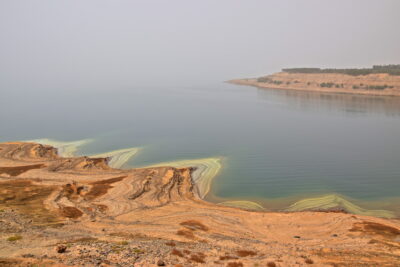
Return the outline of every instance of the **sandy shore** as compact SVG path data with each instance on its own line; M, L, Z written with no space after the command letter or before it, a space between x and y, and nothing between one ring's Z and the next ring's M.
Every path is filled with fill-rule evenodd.
M34 264L49 266L254 266L363 266L397 266L400 262L400 221L395 219L386 219L335 212L310 212L276 213L247 210L208 203L201 199L192 178L194 168L164 166L125 170L111 168L105 158L73 157L60 157L54 147L33 143L0 143L0 266L30 266ZM241 203L245 208L248 203Z
M312 74L294 73L281 72L257 78L241 79L234 79L227 82L240 85L247 85L261 88L306 91L310 91L331 93L352 94L356 94L376 96L400 96L400 76L393 76L386 74L374 74L355 76L340 74ZM389 87L387 89L381 90L366 89L367 86L382 86L385 85ZM331 83L332 87L320 87L324 83ZM264 79L264 83L260 81Z

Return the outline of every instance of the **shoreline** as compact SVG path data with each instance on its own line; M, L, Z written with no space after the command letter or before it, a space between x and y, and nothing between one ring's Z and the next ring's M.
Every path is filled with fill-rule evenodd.
M44 263L48 265L63 263L75 266L86 266L98 258L112 266L119 264L134 264L138 266L157 266L158 259L172 266L179 264L194 266L224 266L231 262L241 263L244 267L273 262L278 266L305 266L311 261L318 266L328 266L333 262L339 264L352 262L356 267L370 264L395 263L400 257L400 250L390 250L400 242L400 221L396 220L349 214L336 210L329 212L263 212L251 211L209 203L196 196L192 176L192 168L157 167L124 170L109 167L106 158L72 157L64 158L57 155L57 150L53 147L34 143L11 142L0 144L0 184L2 188L0 202L0 220L7 225L6 231L0 232L0 257L3 262L14 262L14 265ZM69 244L66 253L57 253L56 244ZM17 236L19 241L9 241L12 236ZM93 251L89 256L84 250Z
M260 198L260 202L244 198L221 198L217 196L210 196L212 189L211 189L214 178L218 175L222 167L222 157L208 157L210 158L192 159L188 159L164 162L138 167L138 169L147 168L165 167L184 168L191 169L191 177L194 187L193 191L199 199L213 204L239 208L252 211L296 212L303 211L319 211L340 210L347 213L372 216L384 218L396 218L395 212L390 210L368 209L362 208L354 203L360 202L353 199L349 201L350 198L333 192L326 194L316 194L312 196L305 195L296 197L296 196L282 198L287 204L279 208L267 209L265 206L267 198ZM105 158L108 166L115 169L119 169L140 151L143 148L137 147L113 150L112 151L88 155L89 158ZM43 139L31 140L44 145L49 145L55 147L59 155L65 157L74 157L81 146L94 141L94 139L87 139L71 141L61 141L44 138ZM292 198L291 202L284 200Z
M390 77L390 81L386 81L388 75L380 75L372 74L358 77L354 77L349 75L331 74L293 74L282 72L269 75L261 78L277 82L278 83L263 82L259 82L257 78L234 79L225 82L233 84L252 86L262 88L277 90L310 91L324 93L326 93L360 95L373 96L396 97L400 96L400 77ZM395 89L375 90L352 89L352 85L359 87L359 84L368 83L369 81L374 84L381 83L393 84ZM337 88L333 86L331 88L325 87L320 87L320 83L327 82L334 84L342 84L344 80L344 88Z
M175 161L158 163L143 167L144 168L148 168L161 167L165 166L177 168L192 168L191 177L195 190L194 190L199 198L203 200L210 191L213 179L217 176L222 166L221 162L222 158L220 157L211 157L209 158L196 159L188 160L179 160Z

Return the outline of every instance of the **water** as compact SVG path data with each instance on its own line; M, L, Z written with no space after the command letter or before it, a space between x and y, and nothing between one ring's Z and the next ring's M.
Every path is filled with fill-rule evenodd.
M2 125L0 141L33 139L46 137L58 140L76 140L90 138L96 140L81 149L82 154L99 153L129 147L142 147L140 151L125 167L144 166L160 162L209 157L222 157L223 168L214 180L211 192L206 196L210 201L243 200L255 201L272 210L284 208L303 198L332 194L340 195L365 208L392 210L399 215L400 193L400 98L391 98L260 89L223 83L217 83L204 86L156 87L93 91L85 90L78 93L71 91L39 93L27 92L21 93L17 92L9 93L0 100L0 125Z

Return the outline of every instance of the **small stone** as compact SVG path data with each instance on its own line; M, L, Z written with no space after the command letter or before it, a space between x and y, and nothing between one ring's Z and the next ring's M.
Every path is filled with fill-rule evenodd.
M333 234L332 237L338 237L338 235L337 234Z
M157 266L165 266L165 262L162 260L158 260L157 262Z
M300 239L302 237L298 236L294 236L294 238Z
M67 247L64 245L58 245L56 248L57 253L64 253L66 251Z
M328 253L332 251L330 248L322 248L321 252L322 251L324 253Z
M305 258L305 263L308 264L314 264L314 261L311 259L307 258L306 260Z

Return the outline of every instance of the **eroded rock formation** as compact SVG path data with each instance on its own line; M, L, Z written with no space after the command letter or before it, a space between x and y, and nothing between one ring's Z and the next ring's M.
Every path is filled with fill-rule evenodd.
M378 266L397 266L400 262L400 222L395 219L390 220L335 212L311 212L275 213L251 211L208 203L198 198L191 175L194 169L188 168L158 167L126 170L114 169L107 165L107 159L82 157L62 158L53 147L39 144L15 142L0 144L0 264L10 266L36 264L79 266L195 266L254 266L254 262L262 266L299 266L313 264L317 266ZM65 246L63 253L58 253L56 247Z

